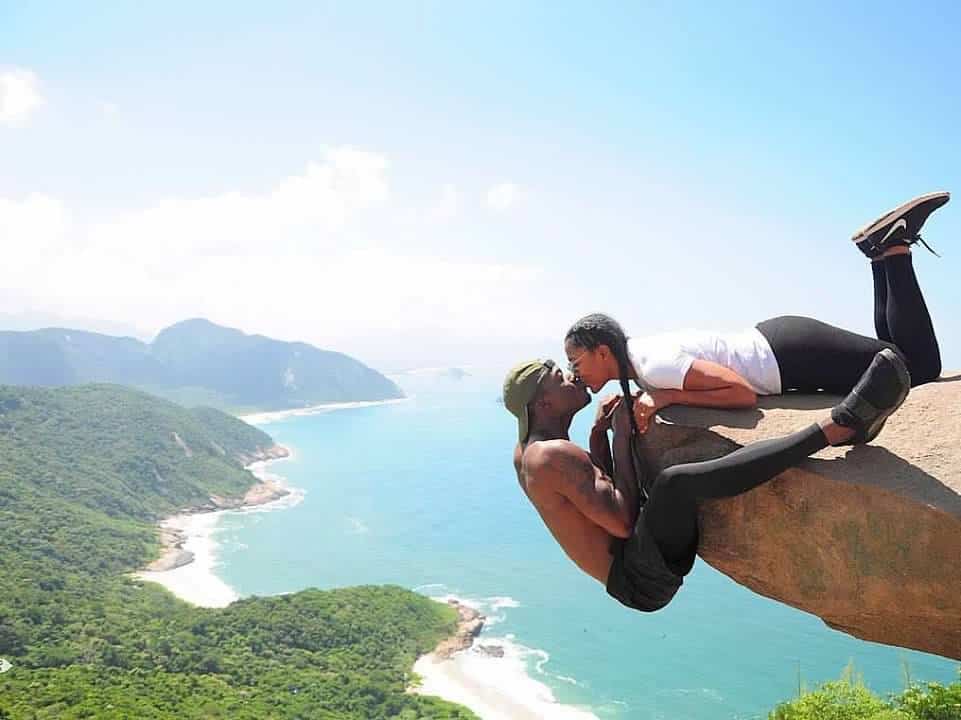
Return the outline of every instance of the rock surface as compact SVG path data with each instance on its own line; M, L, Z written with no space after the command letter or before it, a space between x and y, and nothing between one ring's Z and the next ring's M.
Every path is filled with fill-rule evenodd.
M290 490L269 477L261 476L254 472L257 481L247 490L243 496L231 497L212 495L207 503L192 506L181 511L178 515L187 515L262 505L284 497L290 494ZM144 570L158 572L163 572L175 569L193 562L194 554L183 547L187 539L181 530L168 526L161 522L160 529L161 556L147 565ZM279 444L265 449L259 448L253 453L237 458L246 464L248 469L253 469L257 463L265 463L271 460L290 457L289 449ZM176 440L182 442L175 432L173 434Z
M456 631L454 635L441 641L432 653L436 662L448 659L457 652L470 648L474 640L482 630L486 618L477 610L459 602L454 599L449 599L448 604L457 609L459 617Z
M700 557L709 564L754 591L819 616L827 625L862 639L921 650L961 661L961 373L952 373L933 383L916 388L874 441L867 446L829 448L764 485L738 497L704 502L700 509ZM831 396L787 396L763 398L758 409L723 411L678 407L664 409L641 445L651 472L673 464L722 456L743 444L794 432L825 416L837 399Z

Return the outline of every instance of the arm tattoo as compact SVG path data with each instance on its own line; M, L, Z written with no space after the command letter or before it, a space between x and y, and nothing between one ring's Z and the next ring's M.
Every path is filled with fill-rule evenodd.
M587 501L601 506L600 509L607 512L615 513L619 510L612 481L605 482L603 491L599 491L596 481L596 468L589 460L569 454L564 454L558 460L557 470L572 484L577 492Z

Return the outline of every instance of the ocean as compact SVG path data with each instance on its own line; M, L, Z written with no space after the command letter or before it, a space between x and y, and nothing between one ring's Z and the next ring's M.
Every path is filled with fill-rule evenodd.
M958 679L958 663L926 654L860 641L828 628L817 618L752 593L698 560L677 598L663 611L648 615L627 610L608 597L599 583L580 573L556 545L518 486L510 460L517 426L499 402L501 372L474 370L466 378L430 371L392 376L411 397L408 401L283 418L260 425L278 441L294 449L295 456L270 468L303 493L302 501L279 511L228 513L219 515L217 575L241 596L278 594L306 588L393 583L436 598L455 597L478 606L490 620L478 642L506 649L518 689L541 684L559 704L580 708L599 718L702 720L763 718L779 702L795 696L799 688L838 678L849 664L876 693L898 692L906 678L947 683ZM593 412L586 408L575 420L571 438L585 444Z

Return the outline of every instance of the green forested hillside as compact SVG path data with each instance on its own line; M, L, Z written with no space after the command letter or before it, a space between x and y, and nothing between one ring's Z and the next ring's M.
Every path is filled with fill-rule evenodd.
M201 318L178 323L161 331L152 343L56 327L26 332L0 332L0 383L31 386L55 386L108 382L138 387L186 405L209 405L234 411L280 410L332 402L387 399L404 397L397 385L373 369L344 354L320 349L304 343L284 342L219 326Z
M0 655L14 666L0 677L0 717L27 718L301 718L474 717L458 707L403 692L415 656L430 649L455 626L454 612L400 587L366 587L324 592L313 590L280 597L248 599L217 610L190 607L156 586L130 579L124 574L140 567L158 552L154 521L178 507L204 501L211 494L241 494L254 480L235 457L272 445L269 436L217 411L191 412L136 391L104 385L55 389L0 388Z

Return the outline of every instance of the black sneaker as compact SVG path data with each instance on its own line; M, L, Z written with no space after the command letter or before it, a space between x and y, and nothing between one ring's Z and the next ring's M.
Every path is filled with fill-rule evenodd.
M845 399L831 410L831 418L836 424L856 430L854 437L841 445L866 444L878 435L889 416L899 408L909 393L911 382L908 370L900 356L888 347L877 353L871 364Z
M860 229L852 237L858 248L869 258L876 258L889 248L898 245L910 245L920 241L927 249L936 254L921 238L919 233L925 221L934 211L948 202L950 198L949 192L936 192L917 197L901 205Z

